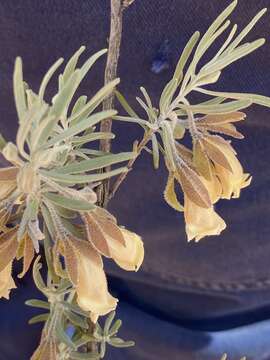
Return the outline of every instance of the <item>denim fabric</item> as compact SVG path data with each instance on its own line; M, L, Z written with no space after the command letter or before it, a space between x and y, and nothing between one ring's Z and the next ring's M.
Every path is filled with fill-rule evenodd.
M238 326L268 318L270 313L269 232L270 228L269 189L270 172L269 167L270 150L269 139L270 132L269 113L266 109L255 107L247 111L248 119L240 128L247 138L243 141L235 142L238 153L246 171L253 175L252 185L243 191L241 199L221 202L217 209L227 222L228 228L221 237L204 239L200 244L187 243L182 215L170 209L163 200L162 194L166 180L166 172L163 165L159 171L152 170L150 157L146 154L138 162L111 205L111 211L118 216L120 223L142 235L144 239L146 252L145 263L138 274L121 272L110 261L105 265L111 276L112 289L124 300L131 304L120 308L121 315L126 321L125 328L132 321L130 336L138 339L138 350L129 351L128 359L158 359L160 346L171 353L167 357L161 352L164 359L179 359L181 346L170 349L168 339L173 339L177 328L182 335L182 326L211 331ZM14 138L17 121L12 92L12 75L14 60L18 54L23 57L25 78L34 89L38 88L42 75L58 57L63 56L67 59L82 43L87 46L87 56L107 45L109 26L109 1L91 0L1 0L0 5L0 80L1 132L10 139ZM204 31L220 10L230 3L226 0L212 0L208 2L197 0L136 0L124 16L124 33L119 69L121 80L120 87L136 110L141 111L134 100L139 93L139 86L144 85L156 105L162 89L170 77L180 53L188 39L195 30ZM20 360L26 359L38 337L37 328L25 331L26 315L22 313L21 297L33 297L33 288L27 278L18 283L22 288L13 292L11 303L3 302L0 307L1 325L0 360L11 360L19 358L9 344L15 344L11 337L15 335L22 352ZM268 42L264 47L225 71L218 89L263 93L270 96L270 73L269 68L270 48ZM269 4L269 0L239 0L239 5L231 20L242 28L256 12ZM114 151L130 150L130 142L141 136L141 131L136 126L116 123L113 131L119 135L114 144ZM82 85L80 92L90 96L102 85L103 58ZM263 36L270 37L269 14L256 27L250 36L250 40ZM142 336L156 321L164 338L150 331L148 339ZM190 349L182 354L184 359L197 359L195 352ZM165 65L163 71L154 71L159 60ZM242 342L232 356L235 360L240 353ZM258 351L257 360L264 360L264 355ZM53 90L54 84L50 83L49 93ZM209 353L205 359L216 358ZM16 308L16 332L14 326Z

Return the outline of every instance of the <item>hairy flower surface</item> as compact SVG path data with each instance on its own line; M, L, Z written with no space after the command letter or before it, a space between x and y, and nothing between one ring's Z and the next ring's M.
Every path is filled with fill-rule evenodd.
M85 234L87 239L80 239L71 234L67 234L65 240L60 237L55 254L63 254L65 261L65 268L71 281L74 285L76 290L78 303L82 309L91 313L91 318L96 319L100 316L104 315L115 309L118 301L108 291L106 276L103 268L102 255L111 258L122 268L128 271L137 271L143 262L144 254L144 250L143 243L140 237L134 233L122 228L117 225L116 220L106 209L98 208L90 212L83 214L82 218L85 224Z

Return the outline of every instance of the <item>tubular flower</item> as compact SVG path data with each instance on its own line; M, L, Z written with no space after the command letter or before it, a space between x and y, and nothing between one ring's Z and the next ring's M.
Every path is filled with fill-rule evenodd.
M213 205L209 208L203 208L198 206L192 202L189 198L185 196L184 199L184 214L186 226L186 230L188 241L195 239L196 242L206 236L219 235L226 228L226 224L224 221L216 212ZM203 183L204 183L208 190L211 201L213 204L218 201L221 195L221 185L217 177L213 176L212 181L207 181L202 178Z
M222 218L216 213L213 206L207 209L206 208L202 208L198 206L191 201L186 197L185 198L184 214L186 225L186 230L188 241L195 239L196 242L206 236L216 235L220 235L221 232L226 228L226 224Z
M241 189L246 187L250 185L252 179L248 173L244 173L242 166L236 156L236 153L229 143L221 138L214 136L209 136L203 140L204 142L207 156L211 159L212 163L210 164L210 178L214 175L212 174L215 173L219 179L221 183L222 189L222 193L221 198L226 199L239 198ZM211 164L214 163L214 168Z
M109 212L101 208L97 207L92 211L81 214L84 224L85 231L87 239L79 238L71 234L66 234L65 238L59 237L54 249L54 262L56 270L60 268L59 254L64 256L65 264L65 269L76 290L77 296L77 301L82 310L89 311L92 320L96 321L99 316L105 315L116 308L118 300L109 293L106 276L103 267L102 255L111 258L122 268L128 271L137 271L141 265L144 257L144 250L143 243L140 237L134 233L122 228L117 225L116 220ZM55 226L58 222L56 214Z
M144 248L143 243L141 239L137 234L132 232L125 229L120 229L124 237L126 245L125 246L116 246L111 248L113 260L122 268L127 271L138 271L143 261L144 255ZM117 242L111 245L117 245Z
M83 310L91 312L92 319L95 319L99 316L105 315L116 308L118 300L111 295L108 291L107 281L103 266L102 258L99 254L88 242L81 240L74 240L67 245L65 245L65 256L67 269L73 282L76 286L77 298L78 303ZM75 267L73 266L75 262Z
M88 239L94 248L101 254L114 260L122 268L129 271L137 271L140 267L143 261L144 255L144 250L143 243L140 237L136 234L120 227L117 225L116 220L109 212L101 208L96 208L96 209L88 213L84 216L84 221L86 226Z
M240 190L250 185L252 178L248 173L243 173L243 168L241 164L235 155L227 149L224 149L224 153L229 161L232 171L229 171L223 167L219 165L215 166L216 173L221 183L222 187L222 194L221 198L225 199L238 198L240 197Z
M10 262L0 273L0 298L5 297L3 298L9 299L9 296L11 289L17 288L11 274L12 272L12 263Z

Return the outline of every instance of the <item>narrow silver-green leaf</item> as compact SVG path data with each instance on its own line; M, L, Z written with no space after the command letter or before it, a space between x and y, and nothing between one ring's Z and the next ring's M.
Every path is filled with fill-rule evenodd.
M265 8L261 10L251 21L242 31L231 43L228 47L224 53L228 53L237 47L241 42L248 34L254 27L256 24L267 11L267 8Z
M76 145L79 145L94 141L104 139L114 139L115 137L116 136L112 133L106 132L96 132L86 135L72 138L72 143Z
M153 108L153 106L149 95L144 87L140 87L140 89L142 93L143 94L146 101L146 103L149 108Z
M54 115L57 118L62 120L65 119L68 109L70 103L77 88L79 84L80 78L80 70L76 70L70 77L67 82L63 85L63 87L54 100L53 104L50 111L50 115Z
M118 116L113 116L113 120L116 120L126 122L134 123L138 124L142 126L146 126L150 128L151 129L155 129L156 127L154 125L147 121L136 117L135 118L131 117L124 116L120 116L116 115Z
M48 109L48 105L44 103L36 103L29 111L25 113L26 115L26 120L22 122L19 128L17 133L16 140L17 146L20 153L20 154L26 158L28 158L28 154L25 152L24 147L29 135L32 126L38 126L39 123L46 113Z
M64 60L65 59L61 58L54 63L45 75L41 83L38 96L41 101L44 99L45 92L48 84L50 80L56 71L63 62Z
M51 215L47 207L43 204L41 204L40 209L41 207L41 212L44 222L45 220L46 226L50 235L52 239L55 239L56 234L55 229Z
M259 48L265 43L265 39L259 39L251 43L246 44L236 49L230 53L224 56L222 56L214 63L211 66L203 68L200 72L200 76L208 75L209 74L214 73L223 69L232 63L244 57L253 52Z
M105 322L104 329L104 335L107 336L112 323L114 319L116 314L115 311L112 311L107 317Z
M159 104L160 112L161 114L165 114L170 104L178 86L178 80L177 78L173 78L165 87L161 95Z
M159 168L159 150L158 141L156 137L157 136L153 134L152 137L152 148L153 164L154 168L157 169Z
M214 62L227 48L234 36L236 32L238 27L235 23L231 30L227 38L221 47L211 61L207 63L207 66Z
M219 80L221 73L221 71L217 71L217 72L212 73L208 75L200 77L196 82L196 86L200 86L207 85L215 83Z
M183 105L183 109L186 110L190 110L194 113L209 114L223 114L241 110L246 108L250 106L252 102L249 100L236 100L238 101L233 101L225 103L220 104L204 105L199 104L197 105L191 105L189 106Z
M175 70L173 78L176 79L177 79L178 85L179 85L183 77L183 71L186 64L193 50L197 43L200 36L200 32L196 31L192 36L186 45L179 60Z
M69 118L69 122L76 124L80 122L95 110L101 103L105 98L111 94L113 90L120 81L119 77L104 86L93 96L85 106L81 108L81 110L77 112Z
M121 93L117 90L115 90L115 95L117 99L129 116L133 118L137 118L139 117L136 113L131 107L122 93Z
M169 122L167 121L163 121L161 125L162 131L162 138L166 157L169 163L172 170L175 170L175 166L173 150L173 147L174 141L171 126Z
M55 204L64 208L67 209L78 211L89 211L94 209L95 207L93 204L84 200L80 200L64 197L64 196L53 193L48 192L43 194L44 198Z
M117 112L113 110L109 110L107 111L103 111L90 116L90 117L80 121L80 122L70 127L54 137L48 141L45 145L47 147L51 146L59 142L60 142L80 133L88 128L92 127L104 119L109 118L115 115L116 115Z
M236 93L224 92L214 91L198 88L194 90L208 95L209 95L227 98L248 100L252 103L267 107L270 107L270 97L266 97L266 96L249 93Z
M80 111L86 104L87 100L87 96L83 95L84 96L80 96L75 103L73 108L71 112L71 117Z
M76 68L80 55L83 53L86 48L85 46L81 46L74 54L70 59L67 64L63 73L63 83L67 82L70 77L74 72Z
M81 162L77 162L69 164L59 169L58 170L59 173L64 174L73 174L86 172L95 170L103 168L118 163L125 161L127 161L133 158L135 154L132 152L122 152L124 153L112 154L101 157L96 158L87 160L82 160Z
M146 113L150 122L153 123L155 123L157 119L157 115L155 109L153 107L149 107L141 98L137 97L136 98L136 99L144 110L145 110Z
M25 114L27 110L26 98L25 93L25 89L23 79L22 60L20 57L16 57L15 65L13 77L13 87L15 102L16 107L19 120L20 124L24 119Z
M50 313L44 313L46 314L42 314L32 317L28 322L28 324L33 325L31 324L35 324L41 322L46 322L48 319L50 315Z
M50 309L50 304L48 302L37 299L32 299L28 300L24 303L28 306L40 308L48 310Z
M198 46L196 51L196 55L201 54L207 45L209 41L213 35L220 27L228 17L232 13L235 8L237 4L237 0L235 0L219 15L209 28L202 38Z
M108 172L95 174L87 175L71 175L61 174L55 171L50 171L40 170L41 174L63 184L78 184L89 183L104 180L113 176L115 176L121 173L128 171L127 167L122 167Z
M114 347L120 348L124 348L131 347L135 345L135 342L133 341L125 341L117 337L113 337L107 342Z
M102 49L90 57L84 64L81 68L81 79L83 79L88 72L89 72L91 68L100 57L106 53L107 53L107 49Z
M119 318L118 321L117 319L111 327L109 331L109 335L110 337L116 335L118 331L122 325L122 322Z

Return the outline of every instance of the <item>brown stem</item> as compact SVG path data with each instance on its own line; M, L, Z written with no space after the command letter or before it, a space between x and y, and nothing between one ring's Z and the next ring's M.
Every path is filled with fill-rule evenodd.
M117 74L118 61L119 59L122 34L123 11L135 0L111 0L111 20L110 29L109 46L106 66L105 73L104 84L107 84L116 78ZM99 190L98 195L98 201L100 205L106 207L108 201L109 191L109 180L105 180ZM111 132L112 126L112 119L110 118L104 120L101 122L100 131L103 132ZM114 92L109 97L104 100L103 105L103 110L108 110L114 108ZM110 152L111 148L111 142L110 138L105 140L101 140L100 145L100 150L106 152ZM106 172L110 170L109 167L105 169Z
M138 144L136 149L136 153L135 157L130 160L127 165L128 171L121 174L119 176L115 182L111 191L109 195L108 200L110 200L112 199L122 183L126 178L129 172L132 168L135 162L140 155L146 145L151 138L153 131L151 130L144 134L144 136L140 143Z

